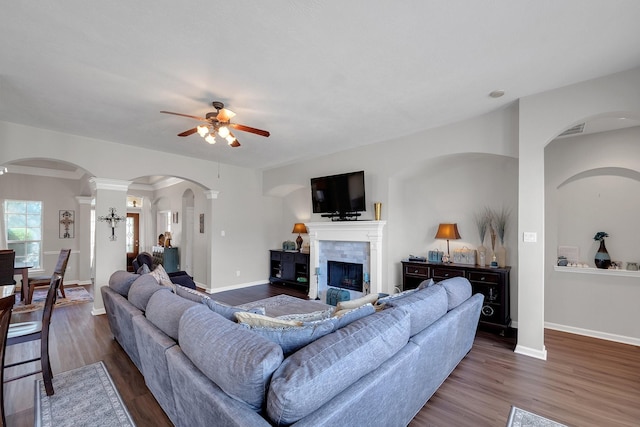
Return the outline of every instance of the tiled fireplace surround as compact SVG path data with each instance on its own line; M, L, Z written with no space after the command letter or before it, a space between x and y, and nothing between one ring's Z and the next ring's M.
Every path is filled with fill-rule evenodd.
M371 293L382 292L382 250L383 228L387 221L334 221L330 222L314 222L306 223L310 241L310 279L309 294L310 298L315 298L317 294L322 301L326 301L327 284L327 261L338 261L363 264L363 272L369 275ZM352 299L363 295L359 292L349 291ZM316 281L315 271L320 272Z

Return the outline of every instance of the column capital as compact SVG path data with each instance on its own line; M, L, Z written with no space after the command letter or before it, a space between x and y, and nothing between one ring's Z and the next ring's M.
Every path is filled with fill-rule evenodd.
M132 184L132 181L121 180L106 178L101 178L93 177L89 179L92 191L101 190L128 191L129 186Z

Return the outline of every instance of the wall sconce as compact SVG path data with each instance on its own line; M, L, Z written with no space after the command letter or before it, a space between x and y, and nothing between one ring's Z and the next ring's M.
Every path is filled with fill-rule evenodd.
M115 234L115 229L119 221L123 221L127 218L116 215L116 208L109 208L109 214L105 216L98 217L98 220L107 222L107 224L111 229L111 236L108 238L112 241L118 240Z

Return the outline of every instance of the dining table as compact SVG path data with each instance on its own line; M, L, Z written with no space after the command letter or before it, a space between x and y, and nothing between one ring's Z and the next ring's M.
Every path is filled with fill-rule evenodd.
M33 268L34 264L30 262L20 261L14 261L14 274L22 274L21 297L22 302L26 301L26 291L28 287L28 273L30 268Z

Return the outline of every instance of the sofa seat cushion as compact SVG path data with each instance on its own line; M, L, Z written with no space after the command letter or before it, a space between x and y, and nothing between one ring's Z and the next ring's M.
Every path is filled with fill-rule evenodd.
M178 335L179 321L184 312L188 309L198 304L198 303L182 298L177 295L170 292L156 292L150 298L146 307L146 311L145 315L148 320L159 329L174 340L178 341Z
M171 292L170 288L159 285L155 278L149 274L145 274L140 276L133 282L129 291L128 299L130 303L140 310L145 311L149 300L155 292L162 291Z
M397 307L401 308L409 313L411 318L410 332L410 336L414 336L447 313L447 293L443 287L439 286L430 286L405 296L401 298L395 299L386 304L390 307Z
M184 353L200 371L230 396L247 404L255 411L260 411L263 406L266 393L272 374L281 364L284 359L281 347L270 341L213 312L201 304L185 312L180 320L178 335L181 349Z
M409 316L405 311L398 309L389 309L371 315L356 321L345 327L325 336L301 349L286 359L273 375L267 398L267 414L274 425L289 425L303 418L329 401L363 376L377 368L407 344L409 337Z
M121 270L115 272L110 276L109 283L109 287L116 292L121 295L127 298L131 285L140 275Z
M465 277L455 277L441 281L437 284L443 286L446 291L448 299L448 310L452 310L468 299L472 294L472 290L470 282Z

